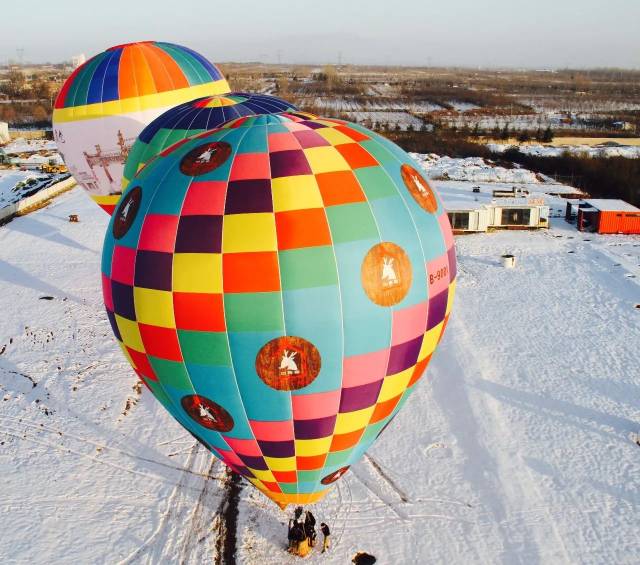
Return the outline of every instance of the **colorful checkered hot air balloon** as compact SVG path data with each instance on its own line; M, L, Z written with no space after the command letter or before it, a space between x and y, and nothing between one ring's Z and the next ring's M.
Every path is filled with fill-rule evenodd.
M205 97L187 102L169 110L151 122L139 135L132 147L125 165L123 177L123 188L144 165L156 155L175 143L198 133L219 127L229 120L243 116L277 113L298 110L293 104L279 98L263 94L233 92L229 94Z
M103 254L103 290L108 317L124 353L141 379L174 417L218 457L279 505L314 503L361 456L400 409L427 366L447 323L454 295L456 267L454 244L448 218L441 202L410 157L393 143L356 124L298 113L243 117L173 145L142 169L128 187L108 227Z
M167 109L195 98L229 92L229 86L219 70L199 54L185 47L168 43L147 41L115 46L93 57L73 72L64 84L55 102L52 121L55 140L67 166L78 182L103 209L111 214L121 196L123 168L131 146L143 128Z

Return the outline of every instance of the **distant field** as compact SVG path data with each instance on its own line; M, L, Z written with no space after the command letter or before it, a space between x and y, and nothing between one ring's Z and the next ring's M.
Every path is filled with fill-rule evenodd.
M516 145L541 145L554 147L558 147L568 145L578 146L582 145L587 146L595 146L600 144L613 142L620 145L633 146L640 146L640 137L633 138L609 137L563 137L555 137L552 142L546 143L537 140L533 140L525 142L519 141L517 138L513 137L506 140L490 138L482 138L483 143L513 144Z
M558 146L567 145L584 145L593 146L604 143L613 142L623 145L636 146L640 146L640 138L613 138L591 137L557 137L550 143L544 145Z

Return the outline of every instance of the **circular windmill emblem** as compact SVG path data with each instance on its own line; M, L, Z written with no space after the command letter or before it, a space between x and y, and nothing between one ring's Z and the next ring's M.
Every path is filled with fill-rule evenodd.
M333 483L339 479L348 471L350 466L345 466L330 474L324 477L321 481L321 484L328 485Z
M411 195L424 210L430 213L436 213L438 206L434 192L427 181L415 168L408 164L401 165L401 175L404 182Z
M257 373L264 383L275 389L283 391L298 390L310 384L317 376L321 367L321 359L320 354L315 346L305 339L294 336L283 336L270 341L261 348L256 357L255 365Z
M371 248L365 257L361 267L361 282L368 297L376 304L380 306L393 306L403 300L411 287L412 279L412 269L408 254L399 246L390 242L381 242Z
M181 401L182 407L192 419L202 426L208 429L220 432L229 432L234 426L234 421L230 414L221 406L206 397L198 395L189 395L183 397Z
M129 191L121 201L115 214L112 230L115 239L120 239L126 234L135 220L141 203L142 195L142 190L140 186L136 186Z
M182 159L180 165L180 169L183 174L190 176L199 176L213 171L227 161L231 154L232 150L231 145L225 142L222 141L218 142L210 142L196 147L187 153Z

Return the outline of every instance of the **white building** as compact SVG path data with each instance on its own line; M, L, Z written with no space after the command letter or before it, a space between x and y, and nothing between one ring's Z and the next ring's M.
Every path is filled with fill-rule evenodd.
M475 207L472 203L466 202L457 205L453 202L447 204L447 211L454 233L488 232L497 229L537 229L549 227L549 206L535 203L514 203L484 204L478 203Z
M80 53L82 54L74 55L72 58L72 65L74 69L77 68L86 62L86 58L84 53Z
M447 206L449 219L454 233L461 233L484 232L488 231L489 223L489 211L485 205L480 205L476 207L469 206L469 202L458 206L453 205L453 207Z
M4 122L0 122L0 143L8 143L10 140L8 125L8 123Z

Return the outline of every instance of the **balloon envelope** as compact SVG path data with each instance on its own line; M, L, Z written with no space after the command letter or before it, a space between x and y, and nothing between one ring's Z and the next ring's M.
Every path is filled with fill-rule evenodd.
M426 368L446 326L454 297L456 264L452 233L444 206L411 158L396 145L359 125L297 113L242 117L168 148L140 171L127 188L108 228L103 251L103 291L108 316L119 343L136 372L172 415L225 463L281 506L315 502L363 454L402 406Z
M132 147L125 164L123 188L138 171L153 157L175 143L198 133L218 127L229 120L243 116L277 113L298 110L293 104L279 98L263 94L234 92L227 94L199 98L174 107L162 114L142 130Z
M146 41L112 47L92 58L76 69L65 82L55 102L52 121L55 140L70 171L78 182L107 213L111 214L121 194L123 168L130 148L142 129L157 116L173 106L198 97L229 92L228 85L218 68L194 51L182 46L161 42Z

